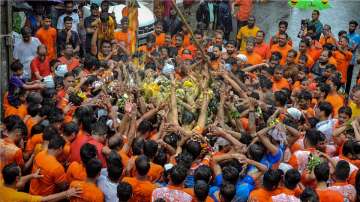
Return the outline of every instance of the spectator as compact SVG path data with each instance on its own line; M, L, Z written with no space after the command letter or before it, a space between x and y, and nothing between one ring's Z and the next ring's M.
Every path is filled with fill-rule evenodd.
M74 13L74 5L73 1L65 1L64 4L65 9L65 13L63 15L59 16L57 23L57 29L58 31L66 29L65 28L64 19L67 15L68 16L72 18L72 26L71 30L77 33L78 33L78 25L80 21L79 16L75 11Z
M72 18L69 16L65 16L64 19L64 30L62 30L58 32L57 41L57 51L59 55L64 55L63 51L65 50L67 44L71 44L73 49L74 54L78 54L80 50L80 39L78 33L72 30L71 31L72 25Z
M46 46L47 50L47 56L48 56L50 60L56 58L56 48L57 32L55 28L51 27L51 19L49 15L44 15L46 16L43 16L42 26L36 33L36 37L39 38L40 42Z

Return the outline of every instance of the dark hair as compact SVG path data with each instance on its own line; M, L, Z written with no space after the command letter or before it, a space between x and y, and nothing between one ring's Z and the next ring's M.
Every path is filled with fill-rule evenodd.
M347 106L341 106L343 107L339 108L338 113L339 114L343 113L350 117L352 116L352 111L351 107Z
M50 126L45 127L43 133L43 140L45 141L49 141L56 136L59 136L60 134L58 130L53 126L49 125Z
M301 194L300 193L300 198L301 202L319 202L319 198L317 194L312 188L308 187L307 186Z
M307 130L305 134L305 138L308 140L312 147L313 146L317 146L320 141L319 137L321 136L321 132L315 129L310 129L308 130Z
M258 162L262 159L261 158L265 155L266 150L262 144L254 143L256 144L251 144L248 149L248 151L252 159Z
M38 134L43 133L45 126L43 124L39 123L35 125L31 128L31 136Z
M200 180L202 180L206 182L210 182L212 175L212 171L210 167L206 165L202 165L200 166L195 170L194 175L195 181Z
M50 140L48 145L48 149L58 149L63 148L65 144L65 140L63 139L64 138L58 135L57 135L55 136Z
M153 140L149 140L145 141L145 142L143 146L143 150L144 154L145 155L149 158L152 159L156 155L158 148L158 144Z
M261 79L259 83L260 83L260 87L266 89L270 89L272 88L273 82L271 80L264 77L265 78Z
M181 123L184 125L188 125L189 124L195 120L195 115L191 112L187 110L183 110L182 113L181 119Z
M106 124L101 122L97 122L93 124L92 125L91 129L92 127L91 133L92 135L105 136L106 136L108 132L108 128Z
M154 43L156 40L155 36L152 34L148 35L146 38L146 42L149 42Z
M319 110L324 112L327 117L331 115L333 111L333 107L329 102L323 101L324 102L320 102L318 106Z
M153 126L151 122L147 120L145 120L141 122L140 123L138 127L138 131L143 134L149 132L150 132L154 130Z
M338 90L339 90L341 86L341 82L339 78L337 77L331 77L327 79L332 82L334 85L337 91Z
M292 53L294 56L296 58L298 54L296 50L292 49L290 50L289 50L287 55L290 53Z
M355 20L351 20L349 23L349 25L353 24L354 25L357 27L358 26L358 22Z
M170 176L171 180L174 185L178 185L182 183L185 179L187 175L187 170L184 166L180 165L176 165L171 169Z
M32 31L31 27L27 26L25 26L21 28L21 32L20 30L22 36L31 36Z
M262 33L264 38L266 35L266 33L262 30L260 30L256 33Z
M47 13L43 14L42 17L43 21L45 19L50 19L51 21L51 15Z
M85 164L85 166L87 177L92 178L94 178L98 176L101 170L102 166L102 164L100 160L95 158L92 159L91 158L87 164Z
M320 91L324 93L325 93L325 98L327 96L331 89L329 85L325 83L320 83L319 86Z
M287 96L283 91L276 91L274 94L275 98L275 102L276 101L282 106L286 105L287 101L288 101Z
M23 69L23 67L22 63L21 63L18 61L14 61L10 66L11 71L16 72Z
M100 19L102 23L103 21L103 23L108 21L109 19L109 15L110 17L109 13L105 12L101 12L100 15Z
M292 190L296 188L301 179L301 175L299 171L294 169L291 169L287 171L285 175L285 179L284 183L287 188Z
M301 99L309 101L313 100L312 99L312 94L310 92L306 90L302 90L298 95L298 99L300 100Z
M177 148L177 143L180 139L180 136L178 134L174 133L170 133L166 135L165 135L163 139L163 141L171 146L175 149Z
M32 117L34 117L39 114L40 108L41 110L41 105L39 104L35 104L29 103L27 109L28 114Z
M118 182L122 174L123 170L123 166L121 158L117 152L113 150L112 150L107 158L107 167L108 175L109 179L116 182L117 180Z
M42 95L38 92L31 92L27 95L26 100L27 103L37 104L41 104L42 100Z
M276 170L270 169L264 173L263 180L263 185L266 190L271 191L276 189L277 188L282 177L280 170Z
M132 193L132 187L129 183L125 182L120 182L117 187L117 196L119 200L119 202L126 202L131 199Z
M336 179L342 181L346 181L348 179L350 172L350 166L348 162L344 160L339 160L341 161L338 161L336 165L335 172Z
M284 20L281 20L278 24L279 28L281 24L282 25L285 25L287 29L288 25L288 22Z
M81 160L83 164L87 164L91 159L96 158L97 154L97 150L95 146L89 143L85 143L81 148L80 150L80 154Z
M185 146L186 151L190 153L193 157L193 159L195 159L200 155L201 151L201 147L200 143L196 141L191 140L187 142Z
M148 172L150 168L150 161L148 157L144 155L141 155L136 158L135 163L137 173L141 176L145 176Z
M326 182L329 178L330 173L330 169L328 164L327 162L323 162L323 163L318 164L320 165L315 166L314 171L315 176L317 181L320 182Z
M209 186L206 181L201 180L197 180L199 181L196 181L194 187L194 191L196 198L200 201L205 201L208 195L209 190Z
M167 155L165 149L161 148L159 148L153 160L153 163L163 166L167 163Z
M69 22L67 21L71 21L72 23L73 19L71 16L65 16L63 19L64 23Z
M19 166L15 163L13 163L5 165L3 169L2 170L2 175L4 182L4 184L9 185L13 184L18 176L19 178L20 176L20 170Z
M231 202L233 199L236 193L236 189L235 185L228 183L223 183L220 189L220 193L222 198L223 198L225 202Z
M143 138L137 137L135 138L134 139L132 145L132 151L133 155L141 155L142 153L144 142L145 142Z
M239 175L239 170L232 166L227 166L222 169L223 178L226 182L234 184L237 182Z

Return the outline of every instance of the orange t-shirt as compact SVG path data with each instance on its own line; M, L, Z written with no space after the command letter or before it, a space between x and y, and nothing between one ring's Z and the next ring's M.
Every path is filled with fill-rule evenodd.
M261 56L258 54L254 52L253 53L249 53L246 51L241 51L241 53L245 55L247 58L247 64L254 65L262 63L262 59L263 60Z
M288 80L284 78L280 79L282 80L276 81L273 79L273 84L272 88L273 92L279 91L283 88L284 88L290 89L290 86Z
M331 190L327 189L322 190L318 189L316 189L316 193L318 194L319 198L319 202L343 202L344 200L344 198L341 194L336 191Z
M344 98L338 94L336 93L334 94L330 94L326 97L325 101L329 102L333 107L333 113L334 117L336 117L338 113L338 111L343 105L344 107Z
M312 45L311 46L307 51L307 54L311 56L314 61L317 61L319 58L323 49L321 45L318 41L314 40Z
M259 188L254 190L250 193L250 195L248 201L265 202L271 202L271 196L276 195L278 191L276 190L272 192L267 190L263 188Z
M280 61L280 65L284 65L286 64L286 60L288 52L289 51L293 48L288 44L287 43L284 47L280 47L279 44L276 44L271 47L271 53L275 52L279 52L280 53L282 57Z
M31 131L32 127L38 123L39 122L32 117L30 117L25 121L25 125L27 126L28 136L27 136L28 138L26 139L30 139L31 133Z
M96 184L83 181L74 181L70 184L70 188L76 188L74 187L81 188L82 192L79 196L80 197L74 197L69 200L72 202L100 202L104 201L104 197L103 193L96 185Z
M158 36L155 32L154 35L156 39L155 45L158 47L163 46L165 43L165 33L160 33Z
M307 56L307 63L305 64L307 68L311 69L315 63L314 59L308 54L304 54ZM299 51L295 60L295 61L298 65L299 61L301 55Z
M56 57L56 46L57 32L55 28L51 27L50 26L47 30L42 27L36 32L36 36L40 41L43 44L47 47L48 55L50 59L55 59Z
M254 52L258 54L262 57L263 60L270 58L271 54L269 45L267 43L263 42L263 43L259 45L260 44L256 44L254 48Z
M66 64L67 66L67 70L70 72L71 71L80 65L80 63L79 59L78 59L74 57L73 57L69 60L67 59L63 56L57 59L59 60L61 64Z
M123 31L115 32L114 34L114 38L117 42L121 44L130 51L131 47L131 45L134 39L136 39L136 34L132 31L128 30L128 32L121 32Z
M27 109L26 105L22 104L20 105L21 106L15 107L11 105L6 106L6 108L4 105L4 116L5 118L12 115L16 115L20 117L21 119L25 119L24 118L28 113L27 114Z
M134 177L124 177L122 181L125 182L129 183L132 187L133 191L133 195L131 199L130 198L130 202L149 202L151 199L152 194L153 190L157 188L157 186L149 181L141 181L137 179Z
M252 0L236 0L235 3L235 5L239 6L239 9L237 13L236 12L236 17L238 21L247 21L251 13L252 9Z
M40 173L44 176L42 178L32 179L30 183L30 194L34 195L38 195L45 196L59 192L56 189L56 184L58 184L66 182L66 176L64 168L57 160L55 157L48 154L47 151L42 151L36 155L33 165L32 172L33 173L38 169L40 169Z
M44 143L43 142L43 134L41 133L42 134L37 134L32 136L27 142L25 150L26 153L30 153L34 152L34 150L36 146L36 145Z
M183 45L185 47L191 45L191 35L190 34L186 34L185 36L184 34L184 38Z
M11 163L15 163L21 167L24 165L23 154L21 149L15 145L13 141L7 138L3 138L5 139L0 139L0 163L0 168L1 170L7 165Z
M339 51L335 51L334 53L333 51L333 57L335 58L337 65L337 69L342 75L342 82L346 82L347 78L347 73L348 67L352 58L352 53L350 51L346 51L345 53Z
M130 158L129 157L122 148L121 150L118 151L118 155L121 157L122 163L124 167L126 166Z
M164 171L163 167L157 164L151 162L150 164L150 168L148 174L147 174L149 178L149 179L151 182L155 182L156 180L160 179Z
M326 44L331 44L335 46L336 44L336 40L335 38L330 36L331 37L326 37L323 35L322 35L319 40L319 43L323 46Z
M85 181L87 177L86 169L85 168L82 164L75 161L71 163L67 170L66 175L66 179L68 183L70 183L74 181Z

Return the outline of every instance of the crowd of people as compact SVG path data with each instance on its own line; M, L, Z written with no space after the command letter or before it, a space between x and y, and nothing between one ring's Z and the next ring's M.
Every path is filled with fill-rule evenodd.
M156 20L154 33L147 36L145 44L133 50L132 44L136 43L136 31L129 26L129 18L124 15L119 28L114 13L109 13L109 2L104 0L101 5L91 4L91 15L84 18L78 5L66 0L63 5L65 11L54 20L54 14L42 13L27 16L27 21L21 29L22 38L14 46L8 90L3 98L4 118L1 125L0 154L0 202L40 201L133 202L245 202L319 202L360 201L360 84L351 84L352 70L360 62L357 50L360 44L357 21L351 20L336 37L331 31L331 24L322 24L319 11L313 10L311 20L302 21L298 36L287 35L288 21L275 22L279 28L278 33L267 33L257 25L255 16L251 15L252 0L201 2L196 13L198 24L193 33L180 19L175 9L170 9L169 16ZM234 40L229 36L232 31L222 24L226 9L237 17L238 25ZM299 45L292 42L295 37L301 38ZM265 35L271 35L270 40L265 42Z

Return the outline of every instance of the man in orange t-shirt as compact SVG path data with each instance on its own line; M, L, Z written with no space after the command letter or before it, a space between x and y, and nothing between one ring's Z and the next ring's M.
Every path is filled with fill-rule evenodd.
M239 7L239 8L235 15L237 20L237 30L239 31L241 27L246 26L248 22L248 19L251 14L252 10L252 0L237 0L233 2L232 7L233 12L235 6Z
M348 68L352 58L352 52L348 50L348 46L349 40L347 37L341 37L339 43L337 50L333 52L333 56L335 59L337 63L337 69L342 75L342 82L346 83L347 79L347 74Z
M78 58L74 57L73 52L74 54L74 50L72 45L71 44L67 44L66 46L65 44L65 48L63 52L65 54L62 57L58 58L61 64L66 64L68 72L70 72L77 67L81 66L80 65L80 62Z
M136 172L136 176L134 177L125 177L121 180L128 183L132 186L133 194L132 198L131 198L130 202L149 202L153 191L157 188L157 186L148 180L148 175L147 175L150 169L150 162L149 158L144 155L141 155L136 158L135 162ZM130 167L129 165L128 168Z
M279 43L279 35L282 34L287 34L288 24L288 22L283 20L281 20L278 24L278 31L274 36L270 37L270 41L269 44L270 48L274 45ZM291 39L288 35L287 40L288 45L292 47L293 45L292 39Z
M278 187L282 177L280 170L274 170L270 169L264 173L263 180L263 187L253 190L250 194L248 201L270 202L271 201L271 197L280 194L282 189L279 189Z
M265 36L265 32L261 30L257 32L255 39L256 39L256 43L254 48L254 52L258 54L262 57L263 60L269 59L271 55L270 48L270 47L264 40Z
M300 41L299 45L299 49L296 59L296 63L299 63L300 57L304 55L307 57L306 67L310 69L313 67L314 63L315 63L313 58L309 55L307 51L309 47L310 44L308 43L310 42L305 39L304 39Z
M340 88L341 84L339 79L335 77L330 77L326 82L330 87L330 91L327 96L325 100L331 104L333 108L333 113L334 117L337 117L338 111L345 103L344 102L344 97L338 94L338 89Z
M292 48L289 44L288 46L288 35L285 33L281 33L283 34L279 34L278 41L279 39L278 44L273 45L271 48L271 53L275 52L279 52L281 55L280 65L284 65L286 62L287 55L289 50L293 49Z
M262 57L254 51L255 43L255 39L254 37L250 37L247 39L246 46L246 50L244 51L239 52L243 54L247 57L247 64L254 65L256 65L262 63Z
M131 47L134 42L133 40L136 40L136 33L133 31L129 29L129 19L126 17L125 17L121 19L121 31L115 32L114 34L114 38L116 41L118 43L130 52L131 51Z
M272 86L273 92L279 91L284 88L290 89L290 86L288 80L283 77L283 73L281 68L276 68L274 71L274 75L272 80L273 82L273 88Z
M104 201L104 195L100 188L97 187L96 183L97 179L100 175L101 167L102 169L101 161L97 159L94 158L89 160L85 167L86 167L86 174L87 176L85 180L81 181L73 181L70 185L71 188L78 188L82 190L82 192L77 199L77 197L72 197L69 202L78 202L91 201L95 202L99 201Z
M319 41L319 42L323 47L326 44L330 44L334 46L336 46L337 41L336 40L336 39L332 33L331 30L331 26L327 24L326 23L323 27L323 33L320 38Z
M155 43L156 47L159 47L164 45L165 43L165 33L163 31L163 25L161 21L158 21L155 25L155 30L154 35L156 39Z
M327 202L331 201L332 202L343 202L344 198L342 194L341 194L336 191L332 190L327 187L327 182L329 179L330 174L330 170L329 166L327 162L325 162L315 166L314 171L315 176L317 181L316 192L318 194L320 202Z
M32 171L33 173L40 169L43 176L42 178L32 179L30 183L30 194L37 195L45 196L56 193L59 191L65 190L67 188L66 177L64 167L60 164L56 158L62 154L63 148L65 144L65 140L59 136L55 136L49 141L48 149L43 151L36 155L34 161Z
M57 32L55 28L51 27L51 17L47 15L45 15L44 17L43 15L42 27L37 31L35 36L40 40L40 42L46 46L48 51L48 55L50 59L54 59L57 57L56 52L56 46Z

